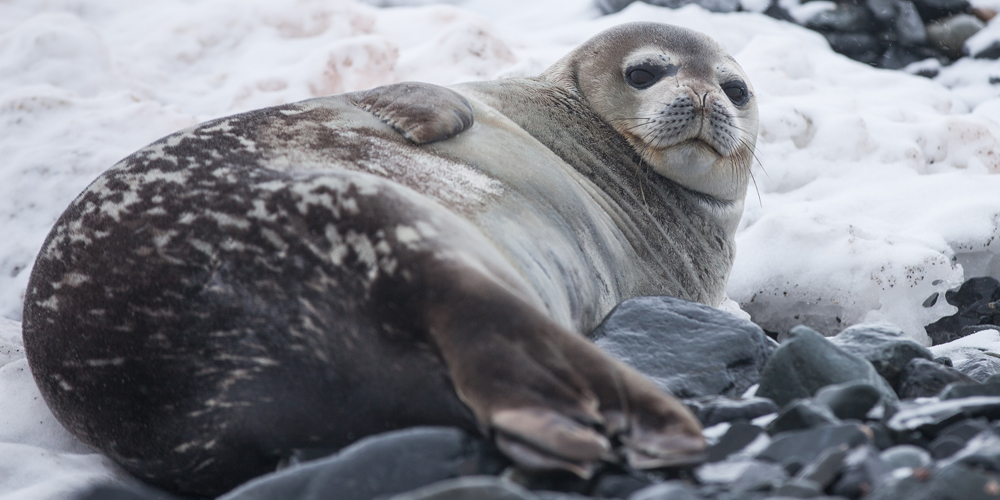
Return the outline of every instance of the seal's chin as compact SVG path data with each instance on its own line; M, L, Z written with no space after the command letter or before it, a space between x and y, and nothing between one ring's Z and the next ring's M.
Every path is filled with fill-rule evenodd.
M656 171L662 175L669 177L680 175L684 177L703 174L711 170L718 160L724 156L711 145L700 138L692 138L661 148L651 150L649 155L654 158L646 158Z

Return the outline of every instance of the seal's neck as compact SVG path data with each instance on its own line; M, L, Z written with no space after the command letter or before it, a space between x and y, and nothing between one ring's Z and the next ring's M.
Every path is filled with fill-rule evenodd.
M596 188L587 190L609 214L645 264L660 271L645 284L636 284L631 294L666 294L715 305L721 301L735 251L733 238L743 207L743 200L727 201L690 190L656 173L643 163L639 155L626 139L587 106L578 95L539 78L517 78L478 84L464 84L459 87L505 115L572 166ZM683 283L678 283L676 266L679 262L689 268L680 274Z

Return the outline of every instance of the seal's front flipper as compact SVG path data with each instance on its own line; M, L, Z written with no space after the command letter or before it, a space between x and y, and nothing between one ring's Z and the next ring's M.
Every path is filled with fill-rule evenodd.
M372 113L391 126L414 144L420 145L451 138L472 126L474 119L471 105L463 96L450 89L432 84L413 82L406 82L382 86L360 93L356 105Z

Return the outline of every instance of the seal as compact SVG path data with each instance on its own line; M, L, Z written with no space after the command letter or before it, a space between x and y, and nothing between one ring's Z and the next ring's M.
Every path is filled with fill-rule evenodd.
M449 425L487 434L519 466L536 470L565 469L586 478L601 461L625 461L635 467L654 468L696 462L705 446L697 420L678 402L631 369L600 351L585 336L617 302L638 295L670 295L717 306L734 257L734 231L741 215L757 128L756 102L747 77L721 47L703 34L667 25L640 23L614 27L582 45L539 76L453 86L405 83L258 110L208 122L163 138L121 161L93 182L57 220L34 265L24 303L24 344L32 372L49 407L70 432L152 485L189 495L216 495L269 470L296 449L342 446L373 433L419 425Z

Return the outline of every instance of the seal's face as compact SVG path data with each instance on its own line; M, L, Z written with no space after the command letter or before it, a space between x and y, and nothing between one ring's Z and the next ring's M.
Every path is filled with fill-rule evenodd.
M688 188L725 200L741 200L745 194L758 127L757 105L752 87L741 68L723 48L703 34L675 26L632 24L609 30L557 63L549 73L550 77L563 74L563 82L576 85L592 108L629 141L647 164L658 173ZM569 78L564 78L567 71L576 73ZM636 29L646 33L636 37Z

